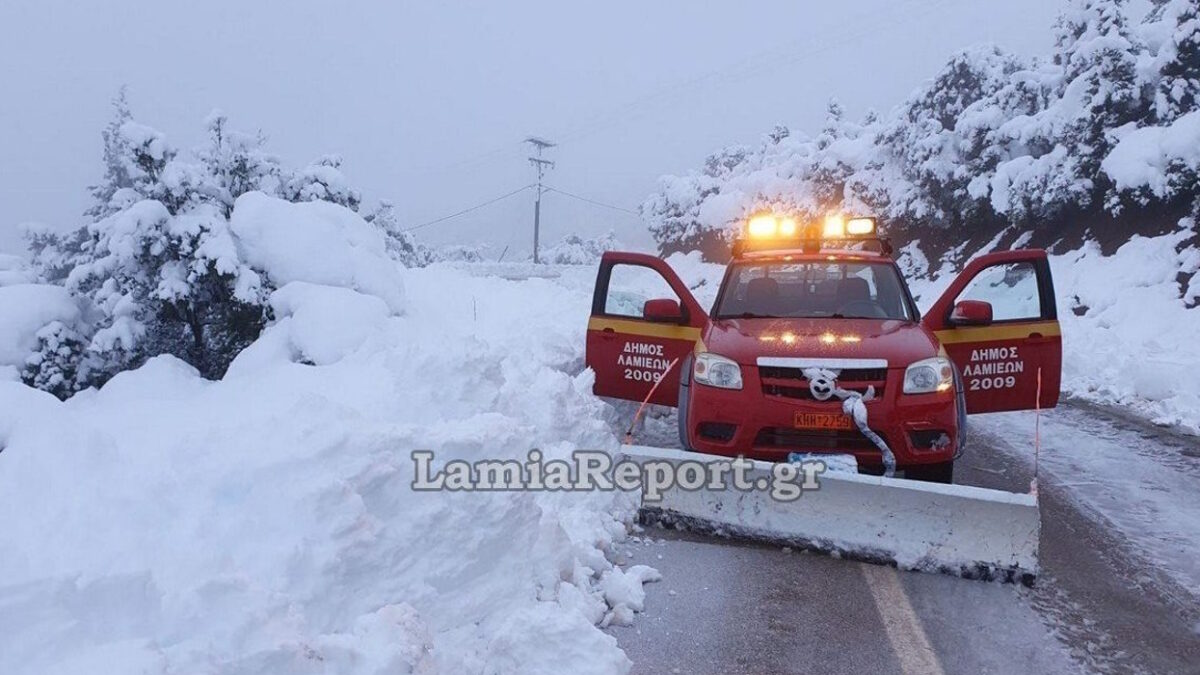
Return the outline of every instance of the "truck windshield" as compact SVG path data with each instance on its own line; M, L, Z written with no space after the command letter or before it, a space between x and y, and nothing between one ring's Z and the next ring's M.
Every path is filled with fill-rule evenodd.
M912 321L914 317L905 293L903 282L893 264L882 262L860 261L820 261L798 262L775 261L734 263L719 296L715 318L867 318Z

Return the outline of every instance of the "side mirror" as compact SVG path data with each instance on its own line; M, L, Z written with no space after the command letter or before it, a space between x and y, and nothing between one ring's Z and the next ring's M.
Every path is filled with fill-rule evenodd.
M993 322L993 309L990 303L977 300L963 300L954 305L950 318L950 324L957 326L987 326Z
M645 301L643 309L643 317L647 320L656 322L671 323L681 323L683 320L683 314L679 302L673 299L653 299Z

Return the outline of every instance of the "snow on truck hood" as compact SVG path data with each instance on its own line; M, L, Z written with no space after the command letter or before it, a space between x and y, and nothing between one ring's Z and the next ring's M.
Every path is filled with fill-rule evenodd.
M755 365L758 357L773 356L886 359L890 367L905 366L915 361L938 355L939 346L935 338L921 324L892 320L868 319L796 319L755 318L714 320L705 336L704 343L707 350L730 358L743 365Z

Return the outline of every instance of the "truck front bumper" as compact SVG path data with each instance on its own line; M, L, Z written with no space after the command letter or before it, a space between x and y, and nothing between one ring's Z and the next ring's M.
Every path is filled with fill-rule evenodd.
M879 449L851 423L849 429L810 429L797 427L798 413L839 414L843 403L837 398L826 401L766 394L754 368L744 368L742 390L719 389L693 382L683 390L687 397L680 401L689 447L701 452L727 456L742 456L770 461L783 461L793 452L850 454L855 456L862 472L882 472L883 465ZM955 390L928 394L902 395L903 369L889 369L886 383L875 399L866 402L869 427L883 438L896 457L897 468L943 463L954 459L960 432Z

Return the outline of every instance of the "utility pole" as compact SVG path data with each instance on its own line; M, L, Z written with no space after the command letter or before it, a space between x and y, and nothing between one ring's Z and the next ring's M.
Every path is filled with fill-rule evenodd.
M538 252L540 228L540 204L543 191L543 178L545 169L554 167L554 162L543 158L542 154L546 148L555 147L555 143L545 139L531 136L523 141L532 145L536 148L536 157L532 156L528 158L531 164L535 167L537 174L536 194L534 216L533 260L535 264L540 263Z

